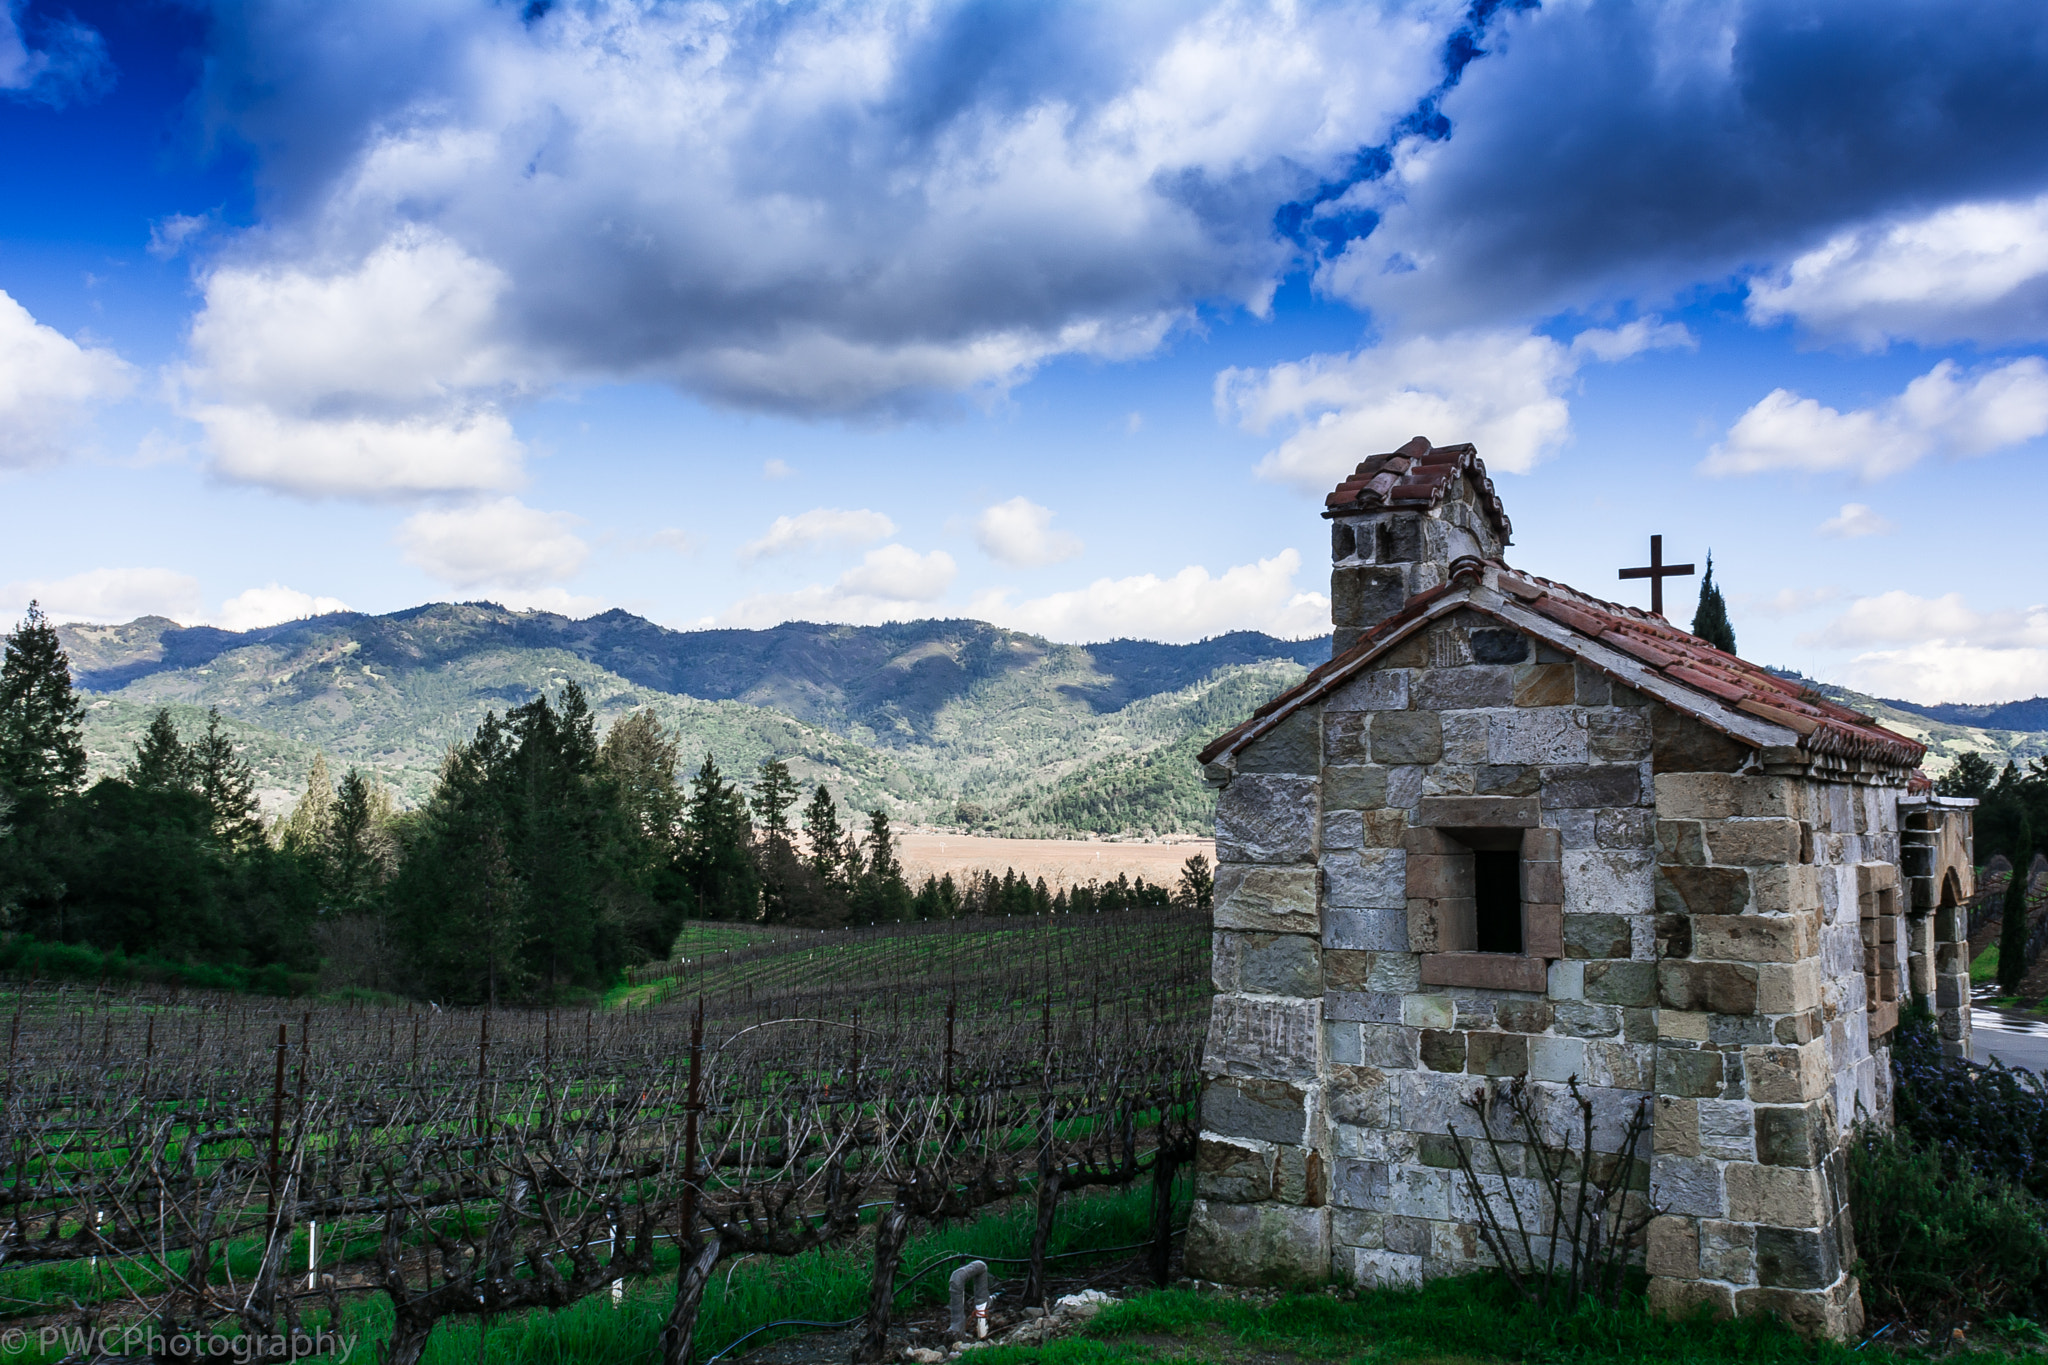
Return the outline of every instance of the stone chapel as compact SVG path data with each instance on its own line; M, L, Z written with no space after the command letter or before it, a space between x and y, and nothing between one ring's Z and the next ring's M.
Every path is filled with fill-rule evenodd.
M1218 797L1212 1006L1189 1271L1240 1284L1337 1277L1363 1284L1408 1283L1489 1263L1445 1133L1477 1128L1465 1100L1508 1077L1559 1090L1574 1076L1601 1116L1595 1143L1619 1144L1624 1114L1651 1096L1650 1195L1662 1207L1643 1252L1656 1306L1778 1313L1808 1332L1844 1336L1861 1322L1844 1150L1856 1122L1890 1122L1889 1036L1909 1001L1931 1005L1947 1048L1968 1052L1969 989L1964 901L1972 889L1970 802L1941 799L1918 769L1924 746L1640 611L1509 568L1510 521L1474 447L1415 441L1368 459L1330 494L1334 656L1200 755Z

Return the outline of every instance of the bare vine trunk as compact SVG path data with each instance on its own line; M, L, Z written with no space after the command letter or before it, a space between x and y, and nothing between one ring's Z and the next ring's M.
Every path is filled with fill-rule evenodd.
M909 1216L901 1207L887 1210L877 1225L875 1261L864 1335L854 1355L855 1362L879 1362L885 1358L887 1338L893 1308L894 1278L908 1230Z
M722 1249L719 1237L714 1233L697 1251L694 1257L688 1257L679 1268L675 1299L660 1339L662 1365L688 1365L691 1355L695 1326L708 1278L719 1261Z

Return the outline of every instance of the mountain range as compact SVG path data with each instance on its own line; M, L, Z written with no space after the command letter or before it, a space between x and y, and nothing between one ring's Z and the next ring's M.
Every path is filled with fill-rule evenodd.
M281 812L303 788L314 755L324 752L336 774L351 764L371 770L408 806L426 798L443 755L485 717L577 681L604 724L646 706L682 735L689 770L708 752L728 776L746 777L766 758L784 758L802 783L826 782L843 803L924 824L1014 835L1206 833L1214 803L1192 764L1197 748L1328 656L1328 637L1293 642L1242 631L1183 646L1132 640L1070 646L973 620L926 620L865 627L792 622L769 629L674 631L618 609L583 620L477 602L431 604L386 615L335 613L239 633L147 616L124 624L61 627L77 686L88 695L87 744L95 773L118 770L157 707L167 706L188 734L216 706L256 770L267 810ZM1973 748L2000 762L2048 753L2048 698L1989 707L1905 704L1801 680L1930 745L1931 771Z

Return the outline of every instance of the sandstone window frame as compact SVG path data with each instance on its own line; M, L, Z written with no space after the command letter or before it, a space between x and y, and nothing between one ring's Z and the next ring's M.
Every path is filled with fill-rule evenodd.
M1548 990L1549 964L1562 957L1561 838L1556 830L1541 827L1539 805L1534 798L1425 797L1407 837L1408 926L1411 950L1419 953L1422 985L1543 992ZM1478 951L1477 852L1516 853L1520 952Z

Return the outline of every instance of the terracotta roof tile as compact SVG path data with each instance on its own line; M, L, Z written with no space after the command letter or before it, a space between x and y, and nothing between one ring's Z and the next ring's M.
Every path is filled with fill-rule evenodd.
M1672 626L1667 620L1635 608L1591 598L1561 584L1512 570L1493 562L1495 581L1514 607L1532 610L1593 644L1628 655L1671 683L1798 734L1800 747L1817 754L1872 761L1898 768L1914 769L1926 754L1925 746L1876 724L1872 717L1830 701ZM1303 682L1262 707L1254 717L1205 748L1200 756L1203 763L1234 749L1263 718L1319 695L1326 681L1346 674L1449 595L1472 596L1472 590L1462 581L1434 589L1410 600L1401 611L1365 635L1352 649L1313 670ZM1700 718L1713 724L1714 708L1703 703Z
M1471 479L1479 495L1478 501L1504 545L1511 542L1511 523L1475 448L1468 444L1434 448L1425 437L1416 437L1398 450L1368 457L1326 497L1327 514L1369 510L1389 506L1434 506L1449 494L1460 477Z

